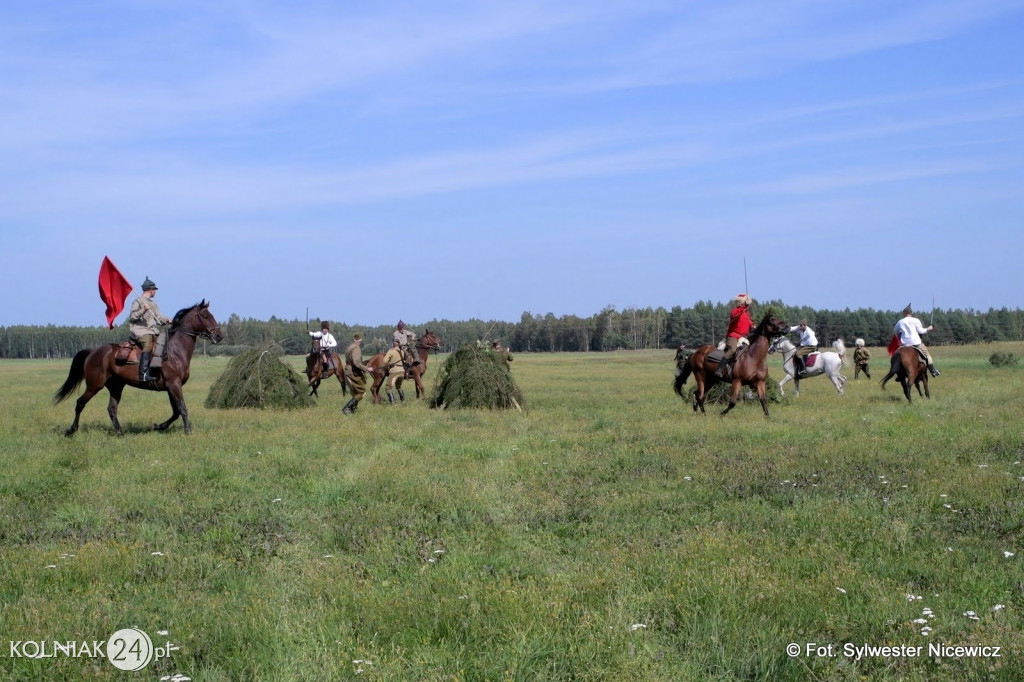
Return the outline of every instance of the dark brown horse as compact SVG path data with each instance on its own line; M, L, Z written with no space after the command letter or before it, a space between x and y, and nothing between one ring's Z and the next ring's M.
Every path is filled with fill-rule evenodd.
M685 361L677 374L674 385L675 392L683 398L682 388L690 374L694 376L697 386L694 396L693 410L705 414L704 402L707 389L721 381L731 381L731 393L729 405L721 414L725 415L736 406L742 385L756 389L765 417L769 417L765 381L767 377L767 356L772 338L783 334L787 329L784 321L773 314L767 314L749 336L750 344L736 358L731 367L731 379L721 379L716 373L719 363L714 356L708 357L716 348L711 344L701 346Z
M347 386L344 376L344 368L338 353L330 351L331 367L324 371L319 339L314 339L311 351L306 358L306 368L305 373L309 379L310 395L318 395L318 388L322 380L336 375L341 386L343 395L347 393Z
M209 304L204 300L192 307L180 310L175 316L169 329L164 356L156 381L140 383L138 364L116 364L115 359L118 344L108 344L92 349L81 350L74 356L67 380L54 396L54 404L59 403L74 393L82 382L86 383L85 392L77 399L74 421L64 434L71 437L78 429L80 416L85 406L102 388L106 387L110 396L107 410L116 434L124 434L117 416L118 405L125 386L169 393L172 416L164 422L151 426L155 430L166 430L179 416L183 419L185 432L190 434L192 429L183 395L183 385L187 382L190 372L190 361L194 352L197 338L207 338L218 344L224 337L213 315L209 311Z
M421 378L426 373L429 351L441 349L443 343L439 336L429 330L425 330L424 334L416 343L415 347L418 351L420 364L408 368L408 375L415 383L417 398L425 397L425 390ZM373 383L371 389L374 403L378 404L382 402L379 391L388 374L389 367L384 367L384 353L373 355L365 364L373 370ZM400 387L401 378L396 381L399 394L404 402L404 394Z
M888 380L895 376L902 387L907 400L912 403L911 392L911 386L916 387L920 395L930 399L929 380L926 363L920 352L910 346L905 346L898 349L893 355L889 372L881 381L883 391Z

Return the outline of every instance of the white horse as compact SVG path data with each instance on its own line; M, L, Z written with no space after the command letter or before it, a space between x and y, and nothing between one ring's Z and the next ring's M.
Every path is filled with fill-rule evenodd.
M800 379L822 374L826 374L836 388L839 395L843 395L846 378L841 372L842 365L846 363L846 347L841 338L832 343L835 351L816 352L817 357L813 366L809 368L798 377L794 367L794 358L797 348L791 341L784 336L775 339L768 352L782 351L783 355L783 368L786 375L779 383L780 394L785 395L782 387L788 381L793 380L796 396L800 396Z

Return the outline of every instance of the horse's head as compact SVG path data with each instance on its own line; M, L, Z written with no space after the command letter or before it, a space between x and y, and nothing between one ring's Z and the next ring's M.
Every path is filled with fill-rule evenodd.
M425 332L419 340L417 345L430 350L439 351L443 345L442 339L433 332L429 330L425 330Z
M215 318L209 310L209 304L205 299L190 308L180 310L173 319L170 332L181 331L192 336L205 338L209 339L215 343L219 343L223 338L223 334Z
M770 312L765 316L752 333L750 337L763 336L772 339L785 333L789 329L783 319Z

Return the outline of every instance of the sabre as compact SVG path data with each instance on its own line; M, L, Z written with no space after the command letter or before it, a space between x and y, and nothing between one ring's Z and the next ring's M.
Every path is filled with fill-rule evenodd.
M932 302L932 306L930 315L929 326L933 326L934 315L935 303L935 297L933 293Z
M744 273L744 292L750 297L750 292L747 277L747 273L746 260L744 255L743 261Z

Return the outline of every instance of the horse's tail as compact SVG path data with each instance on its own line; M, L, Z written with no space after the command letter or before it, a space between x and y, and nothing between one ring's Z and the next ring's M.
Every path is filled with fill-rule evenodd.
M60 403L74 393L85 378L84 368L86 359L92 350L85 349L78 352L73 359L67 380L55 394L53 400L54 404Z
M840 338L833 343L833 346L835 349L841 360L843 366L848 366L850 363L846 355L846 347L842 339Z
M675 378L673 387L675 393L685 400L685 396L683 395L682 388L692 371L689 361L685 362Z

